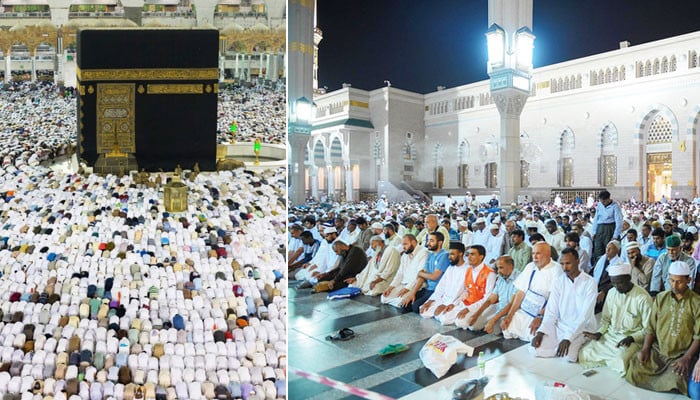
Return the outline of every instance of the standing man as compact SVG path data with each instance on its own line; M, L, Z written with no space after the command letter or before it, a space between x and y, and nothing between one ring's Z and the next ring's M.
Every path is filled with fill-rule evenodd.
M614 239L619 239L622 228L623 216L619 204L611 199L610 191L604 190L598 194L599 201L597 206L592 228L594 235L594 247L592 260L596 261L604 254L607 243Z
M542 323L532 341L536 356L541 357L566 357L569 362L577 362L580 348L585 342L584 332L597 328L594 313L596 284L593 278L579 269L578 255L575 249L568 247L561 251L560 262L565 274L561 274L554 280Z
M636 386L649 390L664 392L675 390L687 396L689 375L694 374L693 361L700 348L700 296L691 290L688 286L691 280L689 267L687 263L680 261L672 263L669 269L669 289L658 294L653 303L649 325L646 328L643 346L636 356L631 358L626 377L627 381Z
M562 274L561 265L551 260L551 246L545 242L538 242L533 247L533 262L529 263L518 277L514 283L517 291L513 299L513 303L508 313L501 322L504 338L518 338L525 341L530 341L541 325L544 312L551 290L553 282Z
M629 360L635 353L627 351L632 343L643 344L645 329L649 322L651 311L652 300L647 291L633 283L631 273L632 267L628 264L620 264L610 267L609 272L613 287L608 294L603 308L600 327L597 332L584 331L584 335L592 340L581 349L579 356L579 363L585 368L594 368L606 365L623 376L629 364Z

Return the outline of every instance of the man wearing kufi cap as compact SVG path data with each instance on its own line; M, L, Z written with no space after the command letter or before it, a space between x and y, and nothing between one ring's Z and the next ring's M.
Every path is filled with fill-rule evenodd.
M486 224L486 218L482 217L478 217L473 224L477 227L473 231L473 238L472 243L481 245L485 246L489 235L489 231Z
M374 254L369 260L368 265L355 277L350 279L348 282L351 286L360 288L365 295L376 296L381 294L388 288L396 273L399 266L401 256L398 250L392 246L386 246L383 238L379 234L371 237L371 244Z
M648 292L649 286L655 262L653 258L643 255L639 243L635 241L627 242L626 251L629 263L631 267L631 276L632 282Z
M469 228L469 222L466 220L461 220L458 225L458 231L460 236L460 240L465 247L471 246L473 241L473 234Z
M611 287L609 274L608 271L609 266L621 263L622 261L619 255L621 248L620 241L614 240L607 244L605 254L599 258L592 272L592 274L598 285L598 292L596 302L596 314L601 311L604 304L605 297Z
M304 281L298 288L309 288L318 282L318 276L328 272L335 268L339 258L333 249L332 244L337 238L337 231L335 227L332 226L324 228L324 232L325 240L323 240L316 254L312 260L301 268L295 275L296 279Z
M645 289L633 283L631 274L633 267L625 263L610 266L608 270L613 288L608 292L602 312L600 328L595 332L584 331L584 335L592 341L583 346L579 353L579 363L585 368L590 368L606 366L624 376L631 357L635 356L634 352L629 351L631 343L635 343L639 345L643 344L645 328L648 324L651 312L652 299Z
M684 395L688 394L688 386L689 376L693 376L694 381L698 376L698 364L693 369L693 362L700 348L700 296L691 290L689 286L692 279L691 270L686 262L674 261L668 268L669 289L659 293L654 300L649 323L646 327L644 342L636 357L631 357L626 373L626 380L633 385L649 390L664 392L677 391ZM635 343L629 351L635 351L641 347Z
M666 236L665 243L667 251L659 256L656 261L653 270L649 289L652 296L662 291L670 289L670 278L669 268L672 263L676 261L680 261L684 262L689 266L690 272L690 281L688 284L692 291L696 273L696 263L694 259L681 251L681 241L679 237L675 235Z

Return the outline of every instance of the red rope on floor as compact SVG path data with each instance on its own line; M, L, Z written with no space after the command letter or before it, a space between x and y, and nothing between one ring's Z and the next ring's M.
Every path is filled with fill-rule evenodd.
M290 368L290 372L309 380L313 381L338 390L370 400L396 400L393 398L374 392L354 386L338 381L313 373L299 370L295 368Z

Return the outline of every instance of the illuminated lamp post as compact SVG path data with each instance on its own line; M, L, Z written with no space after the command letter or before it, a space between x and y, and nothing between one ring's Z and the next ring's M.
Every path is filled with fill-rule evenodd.
M535 37L526 25L513 32L509 32L494 22L486 33L488 52L487 72L490 78L490 92L499 112L500 118L500 142L498 172L498 182L500 189L500 202L503 207L516 202L520 187L520 115L531 90L532 55Z

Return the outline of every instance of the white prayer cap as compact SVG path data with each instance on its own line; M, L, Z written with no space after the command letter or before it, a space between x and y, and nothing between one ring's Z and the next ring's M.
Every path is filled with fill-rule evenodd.
M469 227L469 225L468 221L460 221L459 224L461 226L467 228Z
M486 223L486 222L485 218L481 217L480 217L476 219L475 224Z
M333 233L337 233L337 231L335 227L326 227L324 230L324 235L330 234Z
M529 229L533 228L536 229L538 228L538 224L534 221L528 221L526 224L526 228Z
M371 225L371 229L383 229L383 225L379 222L375 222Z
M494 223L495 224L491 224L489 229L492 230L500 230L499 225Z
M690 227L686 228L686 232L688 232L694 234L698 233L698 229L694 226L688 226Z
M689 276L690 274L690 269L687 263L682 261L676 261L672 263L671 264L669 268L669 274L671 275L684 276Z
M628 242L626 246L626 251L628 251L632 249L639 249L639 243L636 241L630 241L632 242Z
M608 267L608 273L610 277L624 275L630 275L631 273L631 267L629 264L625 263L619 263L621 264L612 265Z
M609 242L608 245L611 244L612 244L619 250L621 249L621 245L620 241L616 240L613 240Z

